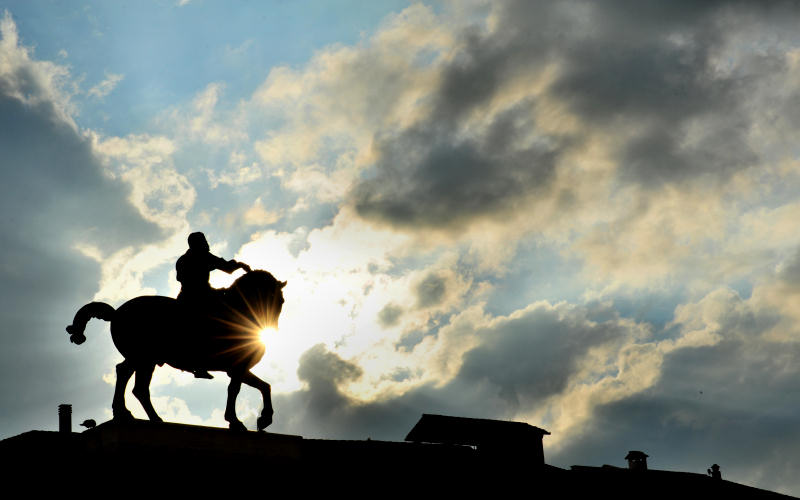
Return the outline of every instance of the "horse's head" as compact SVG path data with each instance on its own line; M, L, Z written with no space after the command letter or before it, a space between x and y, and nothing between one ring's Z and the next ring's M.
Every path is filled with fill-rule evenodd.
M226 301L231 308L244 319L247 324L257 332L265 328L278 328L278 320L284 301L282 290L287 282L278 281L271 273L261 270L253 270L238 278L226 292Z

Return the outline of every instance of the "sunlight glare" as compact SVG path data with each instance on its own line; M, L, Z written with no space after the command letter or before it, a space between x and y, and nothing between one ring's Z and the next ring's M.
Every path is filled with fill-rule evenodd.
M259 338L262 343L266 345L270 341L274 339L274 334L278 331L272 327L267 327L259 330Z

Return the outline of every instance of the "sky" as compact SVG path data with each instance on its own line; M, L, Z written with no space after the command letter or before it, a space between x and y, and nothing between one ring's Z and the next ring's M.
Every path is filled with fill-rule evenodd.
M174 261L186 250L188 233L204 231L215 254L263 269L288 282L280 323L254 373L272 385L275 420L268 430L313 438L402 440L423 413L522 421L546 429L545 458L553 466L624 464L627 450L645 450L651 468L703 473L717 462L725 479L800 496L800 292L800 147L792 140L800 127L800 6L796 2L580 1L429 2L144 0L140 2L0 0L0 235L0 437L57 428L57 404L73 404L73 421L110 419L115 365L122 360L103 321L90 322L85 345L71 345L64 329L80 306L95 299L117 307L137 295L178 295ZM155 409L168 421L225 427L226 375L206 381L166 366L156 369L151 388ZM236 405L240 417L252 430L261 407L259 392L245 386ZM240 272L211 274L214 287L228 286ZM128 408L141 419L145 412L128 392Z

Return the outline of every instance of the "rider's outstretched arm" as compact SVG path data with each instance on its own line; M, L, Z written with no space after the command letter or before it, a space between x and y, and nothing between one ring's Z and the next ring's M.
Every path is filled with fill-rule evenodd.
M223 271L230 274L238 269L243 269L247 272L250 272L250 267L246 264L233 260L226 261L221 258L216 258L219 260L215 264L215 268Z

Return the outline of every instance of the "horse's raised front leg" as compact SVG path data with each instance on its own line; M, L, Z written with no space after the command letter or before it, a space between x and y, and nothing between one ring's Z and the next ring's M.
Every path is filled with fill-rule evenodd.
M133 416L125 405L125 391L127 384L134 372L134 369L129 361L125 360L116 365L116 382L114 395L112 404L113 418L116 420L133 420Z
M271 386L266 382L262 380L249 371L247 371L242 378L242 382L255 388L261 392L263 400L263 407L261 415L257 418L257 424L258 430L262 430L271 424L273 420L273 413L274 413L271 401Z
M150 394L149 387L155 366L154 364L137 365L136 372L136 379L133 391L134 396L139 400L147 415L150 420L156 422L164 421L159 417L154 408L150 399Z
M235 374L229 373L231 380L228 389L228 395L225 413L224 416L225 420L229 422L229 428L232 430L242 431L247 429L244 425L236 416L235 405L236 399L240 391L242 382L242 378L240 374Z

